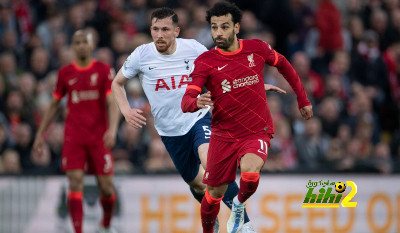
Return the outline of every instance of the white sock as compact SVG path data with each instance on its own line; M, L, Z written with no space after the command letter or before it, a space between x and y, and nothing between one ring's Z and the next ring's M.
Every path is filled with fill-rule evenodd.
M244 204L242 203L238 200L238 196L235 196L233 200L233 203L237 204L235 205Z

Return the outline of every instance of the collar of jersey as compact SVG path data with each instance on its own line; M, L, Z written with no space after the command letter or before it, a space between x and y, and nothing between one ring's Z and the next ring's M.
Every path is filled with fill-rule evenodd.
M230 52L225 52L221 51L217 46L216 49L216 50L223 55L233 55L237 54L241 52L243 48L243 42L240 38L239 40L239 47L236 51Z
M162 54L159 52L158 51L156 47L155 43L153 43L153 50L156 55L160 57L171 57L175 55L178 51L178 48L180 43L179 38L174 39L176 40L176 48L174 53L166 55Z
M92 59L92 60L88 66L82 67L79 66L75 60L73 63L73 65L76 70L80 71L84 71L88 70L92 68L95 62L95 59Z

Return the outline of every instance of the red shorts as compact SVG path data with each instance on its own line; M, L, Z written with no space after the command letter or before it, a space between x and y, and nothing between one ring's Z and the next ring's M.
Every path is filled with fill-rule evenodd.
M204 183L213 187L217 187L225 183L231 183L235 181L236 177L236 171L240 164L240 160L242 156L248 153L252 153L258 155L265 162L268 156L268 148L270 145L271 134L263 133L252 135L239 140L241 141L230 142L222 141L211 135L207 159L207 168L203 180Z
M62 171L75 170L83 170L90 174L101 175L112 175L114 171L113 170L113 158L110 149L105 148L103 140L92 143L86 143L78 142L74 140L68 140L68 139L64 141L62 156Z

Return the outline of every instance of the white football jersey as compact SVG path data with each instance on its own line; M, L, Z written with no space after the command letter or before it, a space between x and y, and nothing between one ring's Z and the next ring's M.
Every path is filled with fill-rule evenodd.
M195 40L176 38L176 51L170 55L163 55L158 52L155 46L154 42L142 45L136 48L127 59L121 69L124 76L129 79L138 75L146 95L151 105L151 111L155 119L155 126L160 136L181 136L186 134L198 120L202 118L207 113L208 109L202 109L193 113L183 113L181 107L181 102L188 83L190 82L189 77L195 59L208 49Z

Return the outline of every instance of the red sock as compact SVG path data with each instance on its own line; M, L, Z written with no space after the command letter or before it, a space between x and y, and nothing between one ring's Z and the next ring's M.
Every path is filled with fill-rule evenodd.
M250 196L256 192L259 182L259 173L255 172L254 173L248 172L242 172L241 175L240 186L238 196L238 200L242 203L244 203Z
M83 193L81 192L75 192L69 191L68 196L68 208L75 232L76 233L82 233L82 229L83 211L83 200L82 202L83 197Z
M115 204L116 196L114 191L112 195L108 197L102 195L100 200L103 210L103 215L102 226L109 229L111 220L112 217Z
M207 190L206 191L201 203L201 217L202 221L203 233L213 233L213 228L215 221L220 209L220 201L221 201L223 197L222 197L218 199L213 197L209 194Z

